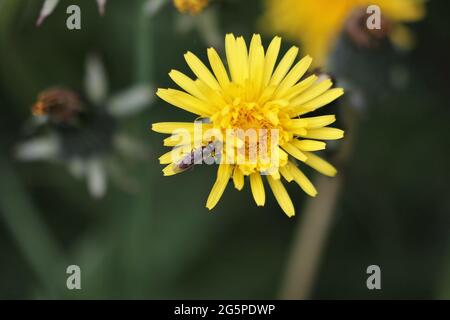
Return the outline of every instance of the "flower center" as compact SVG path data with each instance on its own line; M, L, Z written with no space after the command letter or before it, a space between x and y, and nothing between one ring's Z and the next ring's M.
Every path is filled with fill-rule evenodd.
M235 163L239 165L244 174L250 174L256 171L262 172L267 170L275 164L273 150L279 151L277 147L293 139L292 134L285 130L282 125L283 122L289 119L289 115L284 111L280 102L272 101L266 102L262 104L257 101L248 101L241 97L234 97L229 100L227 105L210 118L213 123L213 127L221 129L224 139L224 150L231 147L237 152L233 156ZM230 139L230 131L232 134L233 139Z
M211 117L214 127L223 129L224 130L229 129L242 130L246 131L250 129L257 130L264 129L270 133L271 130L279 130L280 144L282 144L292 139L289 133L285 131L281 123L285 121L289 120L289 115L283 110L281 105L275 101L271 101L267 102L262 105L257 102L251 101L246 101L239 97L235 97L232 101Z

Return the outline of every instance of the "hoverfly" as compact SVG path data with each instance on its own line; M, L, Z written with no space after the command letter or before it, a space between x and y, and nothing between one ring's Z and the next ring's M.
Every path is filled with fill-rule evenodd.
M199 148L194 149L188 154L181 159L181 160L174 164L176 172L181 172L186 171L192 168L196 164L206 163L207 164L219 163L221 155L221 143L217 141L213 142L210 142L206 145Z

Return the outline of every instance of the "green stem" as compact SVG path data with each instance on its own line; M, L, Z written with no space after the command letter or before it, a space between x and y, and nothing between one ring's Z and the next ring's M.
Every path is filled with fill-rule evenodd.
M145 1L141 1L141 2L138 6L138 16L136 38L136 81L139 83L151 83L153 80L153 63L154 59L153 44L154 36L153 25L152 21L155 17L149 17L146 13L144 9Z
M57 288L65 286L65 269L63 268L61 254L47 227L40 218L40 214L34 207L19 179L16 175L13 168L5 157L3 150L0 154L0 212L7 227L10 231L18 246L25 258L28 262L49 296L52 297L58 292ZM61 282L57 284L55 276L55 271L61 274Z
M318 177L316 181L316 186L319 191L318 197L309 200L305 208L301 222L296 230L291 252L286 271L281 294L281 299L308 299L311 295L322 253L325 247L329 232L332 226L336 205L345 176L345 170L343 170L348 159L350 157L357 127L357 115L353 109L347 107L345 116L345 120L347 124L349 133L340 151L337 155L335 159L337 166L341 171L337 177L331 179L323 176Z
M282 299L306 299L310 298L311 290L313 286L320 259L333 218L335 205L342 185L342 177L338 177L331 179L323 176L319 176L315 183L317 187L320 191L320 195L312 201L308 201L307 205L304 211L303 217L296 234L293 247L286 274L284 285L281 296Z
M146 292L148 284L142 281L151 266L152 260L146 259L140 249L143 243L153 236L154 229L152 229L154 217L152 214L153 208L153 172L147 172L144 174L136 172L134 174L141 174L140 184L142 189L139 194L135 196L135 200L132 206L128 206L129 214L122 244L120 245L120 249L122 256L122 261L128 261L124 266L127 270L127 280L124 289L130 294L141 296ZM152 84L154 80L154 24L152 20L156 18L147 14L145 7L147 1L142 0L138 7L138 15L136 39L136 82L144 84Z

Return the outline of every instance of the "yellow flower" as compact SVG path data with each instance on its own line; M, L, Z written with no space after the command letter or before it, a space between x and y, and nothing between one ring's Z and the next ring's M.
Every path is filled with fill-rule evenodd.
M212 71L191 52L185 53L185 60L195 75L195 80L174 69L168 74L182 90L168 89L158 89L157 94L160 98L177 107L197 115L201 122L166 122L153 124L152 129L158 133L173 134L163 142L167 146L177 147L160 157L160 163L168 165L163 169L164 175L174 175L187 167L200 155L208 153L219 158L217 179L207 200L206 207L211 210L219 201L231 178L237 190L244 188L245 177L248 177L255 202L259 206L265 205L265 191L262 176L266 176L269 185L280 206L289 217L295 214L294 206L281 180L281 176L289 182L294 181L310 196L316 196L317 192L313 185L298 167L297 160L328 176L335 176L336 169L313 152L325 149L327 143L317 140L331 140L343 138L343 130L327 127L336 120L334 115L305 117L305 115L332 102L343 94L343 89L333 88L331 79L319 79L315 74L302 79L313 60L308 55L294 64L299 50L296 46L291 47L277 65L277 60L281 44L281 37L275 37L265 52L260 35L253 35L248 51L245 39L228 34L225 40L228 71L214 48L208 48L207 55ZM240 136L241 131L261 133L252 142L251 134ZM198 129L215 132L213 136L195 134ZM212 142L221 144L222 148L215 149ZM258 150L257 156L252 158L252 150Z
M204 8L208 5L209 1L210 0L173 0L174 5L180 13L185 13L187 12L193 15L197 14L204 10Z
M268 31L284 34L292 40L302 44L304 52L314 56L317 65L323 65L326 61L327 57L344 25L346 19L354 9L367 7L371 5L378 5L383 13L395 25L391 38L397 45L406 46L411 38L407 31L410 31L400 24L406 22L411 22L419 20L424 16L425 10L424 2L420 0L266 0L266 8L263 22Z

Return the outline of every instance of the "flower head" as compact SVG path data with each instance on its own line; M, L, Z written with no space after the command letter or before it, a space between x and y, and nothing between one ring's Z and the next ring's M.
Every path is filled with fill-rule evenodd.
M319 80L315 74L302 80L312 61L308 55L294 64L298 54L298 47L291 47L277 65L277 59L281 44L281 38L275 37L265 52L259 35L254 35L248 49L243 37L236 38L231 34L227 34L225 42L228 71L214 48L209 48L207 53L212 72L191 51L185 54L185 60L197 78L193 79L174 69L168 74L182 90L170 89L158 89L157 94L161 99L198 117L196 122L169 122L153 124L152 129L160 133L173 134L163 142L167 146L177 147L160 157L161 164L168 164L163 170L165 175L173 175L199 162L218 163L217 179L207 200L206 207L212 209L219 201L230 179L239 191L244 187L245 177L249 179L252 192L257 205L262 207L265 203L265 191L262 177L266 175L268 183L281 207L289 217L295 214L294 206L281 180L281 176L289 182L294 181L309 195L314 196L318 193L312 184L298 167L297 160L331 177L336 174L335 168L312 152L325 149L326 143L318 140L330 140L343 138L343 130L326 127L335 121L334 115L308 117L304 115L328 104L343 94L343 89L333 88L331 79Z
M420 20L424 15L424 0L266 0L266 12L263 21L269 31L284 34L293 40L302 44L305 52L315 57L316 63L320 65L325 63L328 55L344 25L346 20L355 9L366 8L371 5L378 5L383 15L394 24L392 31L392 40L400 46L405 45L409 38L408 31L400 23Z
M107 182L110 178L116 180L121 187L130 191L136 190L135 183L123 171L121 163L117 160L121 157L131 157L142 158L147 147L123 131L120 125L119 118L136 113L148 106L152 99L148 85L139 85L108 98L107 79L101 60L94 56L90 56L86 63L85 88L84 94L80 94L72 90L57 87L48 89L39 94L36 102L32 107L33 121L36 125L32 137L21 143L15 149L16 157L21 160L26 161L46 160L65 164L73 175L78 178L86 178L88 189L92 196L99 198L103 196L107 190Z
M32 113L36 116L47 116L49 120L55 123L62 123L64 122L69 123L75 121L78 115L81 111L83 107L79 97L77 94L70 90L59 88L53 88L45 91L40 94L36 103L32 107Z
M209 0L173 0L174 5L180 13L185 13L187 12L193 15L195 15L203 11L208 4L209 4Z

